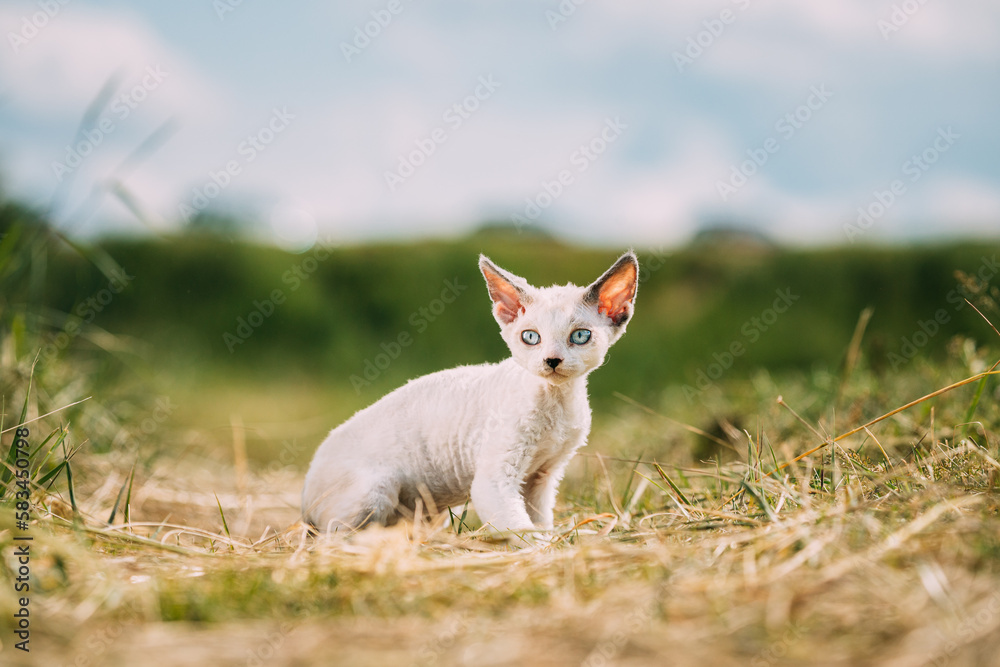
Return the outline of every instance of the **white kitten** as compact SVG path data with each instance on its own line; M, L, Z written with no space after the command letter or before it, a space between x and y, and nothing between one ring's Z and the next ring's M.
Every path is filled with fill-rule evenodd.
M322 530L361 527L371 522L387 525L414 514L419 497L425 509L440 510L471 500L482 521L498 530L552 529L556 489L572 456L586 441L592 422L586 387L587 375L603 363L608 348L623 334L632 315L638 282L638 260L629 251L588 288L571 285L536 288L480 255L479 264L494 305L493 313L513 357L496 364L458 367L414 379L358 413L332 431L316 452L304 482L303 518Z

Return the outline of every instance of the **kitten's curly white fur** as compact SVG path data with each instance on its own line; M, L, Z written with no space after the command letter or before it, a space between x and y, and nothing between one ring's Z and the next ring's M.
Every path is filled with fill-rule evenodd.
M306 477L303 498L303 518L321 530L361 527L372 522L387 525L416 512L419 497L425 510L429 503L439 510L471 500L482 521L503 532L552 528L557 487L572 456L585 443L592 423L586 384L588 374L603 363L608 348L622 336L633 313L638 281L638 260L630 251L591 285L536 288L481 256L479 262L493 305L493 313L512 355L501 363L459 367L416 378L359 412L332 431L316 452Z

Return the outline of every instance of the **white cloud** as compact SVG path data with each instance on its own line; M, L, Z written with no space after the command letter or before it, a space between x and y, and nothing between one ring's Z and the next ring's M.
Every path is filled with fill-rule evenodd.
M985 230L989 229L995 234L1000 233L1000 188L995 184L967 178L952 176L938 179L932 183L915 186L911 197L909 192L901 198L900 209L894 217L904 221L908 219L930 219L945 222L950 229L966 227Z
M128 12L112 13L71 2L11 55L0 58L0 74L8 101L6 113L24 127L30 127L37 133L28 152L15 133L4 138L10 154L29 153L31 159L17 161L17 176L10 181L16 190L29 193L30 201L49 201L61 182L72 177L74 185L57 216L64 222L95 190L105 188L105 182L128 155L158 127L172 117L187 127L213 128L227 121L231 107L222 88L209 81L188 58L166 44L141 16ZM169 183L180 175L144 166L127 178L155 213L162 215ZM81 119L102 88L116 77L119 85L99 117L101 130L92 130L88 137L74 137ZM0 7L0 31L5 37L12 31L19 35L24 17L38 11L37 5L22 3ZM132 217L109 198L93 225L105 225L105 218ZM70 164L74 153L84 156L68 173L58 173L55 163ZM157 174L155 178L145 178L147 173Z
M166 73L162 87L156 91L156 105L168 114L177 113L194 121L213 122L225 118L225 99L216 86L210 85L187 59L173 50L138 16L128 13L112 13L74 4L66 6L10 57L0 58L0 79L4 80L11 104L22 112L47 118L64 118L68 115L79 117L109 79L117 73L122 75L122 94L140 83L148 66ZM0 30L6 36L10 31L19 32L24 13L15 6L0 7ZM38 8L31 5L21 5L29 14Z
M1000 53L1000 8L986 0L968 3L928 3L912 14L905 14L905 23L894 8L915 5L917 0L884 2L877 6L866 0L846 0L836 3L803 3L798 0L775 0L771 2L751 2L744 11L734 2L731 8L736 19L715 36L695 63L704 73L735 81L755 81L778 86L856 74L857 63L866 59L896 54L916 68L931 60L937 63L963 63L997 57ZM719 10L703 7L704 17L671 50L683 51L687 38L706 31L704 21L717 18ZM891 25L890 30L880 29L880 25Z
M875 23L903 0L803 3L799 0L697 3L584 3L556 32L549 29L543 12L559 3L491 3L475 11L411 5L352 63L345 63L338 45L370 9L322 8L334 14L325 32L290 29L267 40L175 48L140 8L112 13L75 0L14 57L0 58L0 76L12 101L2 112L36 133L27 138L0 129L8 164L18 164L13 184L52 184L51 160L61 155L83 111L110 75L124 67L123 91L137 84L146 65L160 65L170 76L79 172L78 199L101 181L141 138L169 116L181 119L181 131L127 179L128 187L162 225L177 219L179 205L230 159L238 158L237 145L265 122L277 98L288 98L295 120L259 159L246 165L218 200L296 221L311 215L323 229L352 239L398 232L409 236L462 231L486 218L507 220L569 163L571 153L600 130L604 118L620 115L630 126L624 136L558 197L541 218L576 239L639 243L682 242L706 219L755 222L780 239L843 240L838 226L858 204L846 200L891 179L895 152L910 132L937 125L963 103L957 98L907 105L945 80L953 91L984 85L967 74L966 64L995 68L1000 47L1000 10L983 0L961 4L929 3L885 41ZM1000 219L1000 203L987 166L955 163L972 176L929 182L892 212L901 219ZM720 199L714 184L774 130L774 120L803 102L811 85L827 82L836 99L726 203ZM490 73L503 85L393 193L383 175L442 121L442 113ZM239 48L323 50L313 69L283 73L280 88L232 51L231 80L211 81L200 66L237 43ZM737 17L681 77L671 55L726 7ZM0 27L5 35L34 4L0 7ZM239 18L246 29L272 29L254 7L245 3ZM970 124L962 131L995 143L996 129ZM889 217L881 231L907 232ZM976 101L997 99L982 92Z
M961 3L946 3L928 2L915 11L903 11L917 4L916 0L894 2L890 5L883 5L877 19L877 28L880 40L893 47L900 48L920 58L937 62L960 62L972 59L980 60L1000 55L1000 6L987 0Z

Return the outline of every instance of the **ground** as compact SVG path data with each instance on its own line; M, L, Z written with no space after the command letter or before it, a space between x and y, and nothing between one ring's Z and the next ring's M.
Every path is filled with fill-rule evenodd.
M16 651L9 619L2 635L4 664L71 665L728 665L997 665L1000 652L1000 511L996 378L953 365L915 367L891 382L860 369L832 394L824 379L808 376L738 384L711 412L728 415L712 433L674 420L670 391L658 407L625 399L615 414L599 418L589 445L575 461L560 492L557 538L521 549L486 535L461 507L432 521L333 537L312 536L297 519L302 467L257 465L241 454L241 424L228 433L162 433L186 444L143 468L121 454L79 454L72 460L73 497L64 471L39 486L42 472L34 472L33 521L24 533L6 509L0 519L0 546L8 579L16 576L14 535L31 534L31 653ZM967 376L972 380L882 419L884 414ZM2 585L0 604L8 620L19 605L10 584ZM60 429L51 416L29 425L34 435Z

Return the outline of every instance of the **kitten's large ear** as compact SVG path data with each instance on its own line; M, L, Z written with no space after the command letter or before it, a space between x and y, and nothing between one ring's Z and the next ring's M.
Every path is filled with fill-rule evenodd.
M630 250L620 257L613 266L588 288L584 298L585 303L596 305L599 313L603 314L610 318L614 326L619 327L629 320L633 312L637 288L639 268L637 256Z
M497 267L484 255L480 255L479 264L480 269L486 281L490 297L494 304L494 315L498 322L508 324L514 321L524 310L525 305L531 301L526 291L527 283L523 279Z

